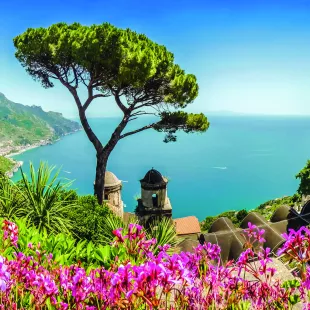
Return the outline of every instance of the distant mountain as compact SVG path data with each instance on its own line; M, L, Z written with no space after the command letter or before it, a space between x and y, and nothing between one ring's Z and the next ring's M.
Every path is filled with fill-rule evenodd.
M66 134L79 130L81 127L79 123L69 120L64 118L61 113L53 112L44 112L40 106L28 106L13 102L7 99L4 94L0 93L0 151L7 148L12 149L16 146L22 146L40 144L43 140L51 142Z

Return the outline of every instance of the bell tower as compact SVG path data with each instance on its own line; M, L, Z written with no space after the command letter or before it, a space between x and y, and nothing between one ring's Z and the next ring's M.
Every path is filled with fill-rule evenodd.
M152 168L152 169L147 172L143 179L140 180L141 186L141 197L138 201L138 205L136 209L136 214L141 222L147 225L152 222L151 221L164 216L170 218L172 217L172 208L169 199L167 195L167 186L168 182L167 178L163 177L160 172Z

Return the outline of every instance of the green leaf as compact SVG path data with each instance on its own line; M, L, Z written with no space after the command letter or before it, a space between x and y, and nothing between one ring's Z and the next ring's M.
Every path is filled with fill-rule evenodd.
M300 303L300 296L299 296L295 294L290 296L289 297L289 301L291 305L294 305L298 303L299 301Z

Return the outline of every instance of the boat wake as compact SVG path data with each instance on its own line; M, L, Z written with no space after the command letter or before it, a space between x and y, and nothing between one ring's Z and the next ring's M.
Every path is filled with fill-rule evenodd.
M226 170L228 168L226 167L211 167L214 169Z
M66 173L71 174L71 172L67 171L63 171Z

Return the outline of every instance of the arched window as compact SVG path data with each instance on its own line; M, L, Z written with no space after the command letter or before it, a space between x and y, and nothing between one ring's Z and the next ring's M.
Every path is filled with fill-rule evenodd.
M108 194L104 194L104 200L109 200L109 195Z
M158 195L156 194L154 194L152 195L153 207L157 208L158 206Z

